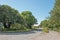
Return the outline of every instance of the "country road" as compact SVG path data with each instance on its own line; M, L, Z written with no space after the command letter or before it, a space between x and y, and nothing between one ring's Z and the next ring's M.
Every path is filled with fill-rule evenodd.
M29 32L25 32L17 33L19 32L15 33L0 33L0 40L60 40L60 33L52 31L51 31L48 33L43 33L42 31L38 30L36 31Z

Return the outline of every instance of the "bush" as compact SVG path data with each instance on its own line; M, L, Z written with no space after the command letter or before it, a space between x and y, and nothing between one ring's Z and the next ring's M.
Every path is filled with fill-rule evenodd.
M43 32L49 33L49 27L48 29L47 27L43 29Z

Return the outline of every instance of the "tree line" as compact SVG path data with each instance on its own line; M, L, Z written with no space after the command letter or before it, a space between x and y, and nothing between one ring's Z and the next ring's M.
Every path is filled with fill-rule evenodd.
M54 8L49 12L50 16L46 19L41 22L40 27L46 27L52 30L59 31L60 31L60 0L55 0Z
M17 23L21 25L25 25L24 26L24 27L32 29L32 25L33 25L37 23L37 19L33 16L31 11L24 11L20 13L19 11L7 5L0 5L0 23L2 23L4 27L4 28L9 29L10 29L11 25ZM13 26L12 25L12 27L13 27ZM14 27L15 27L15 26L14 25ZM16 27L17 29L17 26ZM20 27L20 26L19 25L19 27ZM21 26L21 27L22 27L23 26Z

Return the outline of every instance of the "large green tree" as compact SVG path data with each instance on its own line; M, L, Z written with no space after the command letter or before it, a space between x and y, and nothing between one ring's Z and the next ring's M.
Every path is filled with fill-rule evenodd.
M0 22L2 22L2 24L3 24L5 28L10 28L10 25L13 23L22 23L23 19L22 21L22 18L19 13L16 9L9 7L11 6L5 5L0 5Z
M54 0L56 1L53 9L52 9L50 13L50 17L51 25L53 22L53 27L59 28L60 26L60 0Z
M28 11L23 11L21 14L21 15L23 18L25 22L25 25L29 26L29 28L32 28L32 24L33 26L36 22L37 24L37 20L32 14L32 12Z
M59 31L60 29L60 0L55 0L55 3L53 8L50 12L50 17L49 15L48 20L43 20L40 24L39 26L42 27L48 27L49 29Z
M42 21L41 22L39 26L45 28L43 27L48 27L48 23L49 25L48 20L44 20Z

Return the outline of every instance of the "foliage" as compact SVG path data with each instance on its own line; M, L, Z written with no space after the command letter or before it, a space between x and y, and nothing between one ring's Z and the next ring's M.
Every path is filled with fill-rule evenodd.
M56 0L56 2L54 6L53 10L51 10L50 15L50 19L51 23L53 26L52 25L53 29L54 30L60 28L60 0Z
M21 30L27 29L25 26L18 23L14 23L16 24L12 24L10 28L12 29Z
M45 27L43 30L43 32L49 33L49 28Z
M34 25L37 22L37 19L32 15L32 12L29 11L24 11L20 14L19 11L7 5L0 5L0 23L2 23L2 25L3 25L1 29L2 31L21 31L24 30L24 31L26 30L26 31L31 30L29 28L32 28L32 25ZM4 27L3 27L4 26Z
M28 28L33 28L31 26L35 24L36 22L37 24L37 22L36 18L32 15L32 12L28 11L23 11L21 14L21 15L25 21L25 25L28 26L30 27Z
M10 26L12 23L16 23L17 21L18 23L24 23L22 22L22 18L19 13L16 9L11 8L10 6L7 5L0 5L0 22L2 22L5 28L10 28ZM8 24L6 25L6 23ZM7 26L8 25L8 26Z
M52 30L59 31L60 29L60 0L55 0L56 2L53 9L50 11L50 18L49 16L48 20L43 20L40 25L40 26L47 27Z
M45 20L41 22L40 26L43 27L47 27L48 23L47 22L49 21Z

